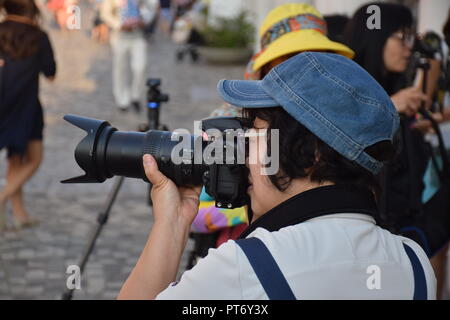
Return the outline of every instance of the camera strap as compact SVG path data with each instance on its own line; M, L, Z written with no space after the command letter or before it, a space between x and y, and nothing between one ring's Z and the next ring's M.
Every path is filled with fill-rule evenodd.
M442 171L438 170L439 174L439 178L441 179L441 183L448 183L448 179L450 178L450 164L447 151L446 150L444 140L439 125L436 121L430 114L428 111L423 108L420 108L419 111L422 116L426 119L429 120L433 128L438 139L438 147L439 151L442 161Z
M317 217L325 215L344 213L359 213L371 216L377 222L381 221L374 195L369 188L362 186L342 184L342 185L323 186L299 193L273 208L257 219L251 222L245 231L240 235L239 239L244 239L258 228L263 228L270 232L277 231L285 227L298 224Z

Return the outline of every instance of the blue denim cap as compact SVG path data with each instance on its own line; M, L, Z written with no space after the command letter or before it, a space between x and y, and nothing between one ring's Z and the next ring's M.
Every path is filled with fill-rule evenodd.
M374 174L378 174L384 164L366 153L364 149L379 142L388 140L392 142L393 137L399 127L399 118L397 112L388 95L375 79L356 63L349 59L337 54L314 52L303 52L289 59L271 70L263 80L256 81L236 80L221 80L218 84L218 90L223 99L227 102L238 107L248 108L281 107L293 117L329 146L348 159L354 161Z

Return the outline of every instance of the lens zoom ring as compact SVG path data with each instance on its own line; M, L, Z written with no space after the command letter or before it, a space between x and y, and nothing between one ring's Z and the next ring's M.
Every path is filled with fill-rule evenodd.
M146 133L145 141L144 142L143 153L146 154L156 155L156 154L160 148L160 146L162 135L158 132L152 131L150 131Z

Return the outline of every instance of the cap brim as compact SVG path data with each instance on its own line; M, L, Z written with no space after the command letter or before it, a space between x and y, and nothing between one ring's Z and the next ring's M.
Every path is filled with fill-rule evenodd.
M298 53L306 51L330 51L344 56L351 59L354 57L354 52L348 47L340 43L332 41L322 34L314 30L301 30L299 31L295 31L284 35L270 44L255 60L253 66L253 71L256 71L269 62L285 55L294 53Z
M250 108L273 107L281 105L263 90L262 85L261 86L262 81L241 80L221 80L218 84L217 89L223 100L237 107Z

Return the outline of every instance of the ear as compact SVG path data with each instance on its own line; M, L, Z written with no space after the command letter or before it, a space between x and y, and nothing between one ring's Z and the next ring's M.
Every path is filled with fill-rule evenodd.
M316 147L315 154L315 163L317 163L321 160L321 156L318 150L317 149Z

